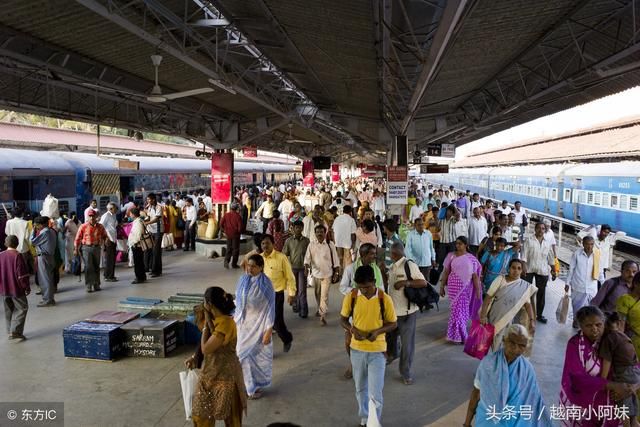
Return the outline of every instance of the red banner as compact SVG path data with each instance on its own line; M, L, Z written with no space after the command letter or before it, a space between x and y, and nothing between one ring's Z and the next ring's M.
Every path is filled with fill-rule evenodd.
M243 150L243 157L248 158L257 158L257 148L256 146L253 146L249 147L244 147Z
M314 172L313 161L304 161L302 166L303 184L304 187L313 187L314 185Z
M228 203L231 201L232 189L232 181L234 157L232 153L212 153L211 180L211 193L212 203Z
M406 182L408 179L407 166L387 166L387 180L391 182Z
M339 182L340 180L340 164L332 164L331 167L331 182Z

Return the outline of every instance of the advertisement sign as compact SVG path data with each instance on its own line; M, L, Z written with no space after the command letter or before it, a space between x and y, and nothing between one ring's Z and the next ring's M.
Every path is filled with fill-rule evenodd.
M387 166L387 204L398 204L402 205L407 204L408 190L408 174L406 166Z
M243 157L248 158L257 158L257 147L255 146L251 146L249 147L245 147L242 149L243 155Z
M340 180L340 164L335 164L335 163L331 165L331 182L339 182Z
M211 160L212 164L211 169L211 193L212 203L228 203L231 201L232 191L232 181L234 157L232 153L213 153Z
M309 160L304 161L302 166L303 184L304 187L314 187L314 172L313 161Z

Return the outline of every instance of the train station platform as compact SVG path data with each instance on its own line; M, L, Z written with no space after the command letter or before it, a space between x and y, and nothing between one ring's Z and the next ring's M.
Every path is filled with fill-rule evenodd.
M133 270L120 265L116 273L120 280L116 283L105 283L102 293L85 294L83 283L68 275L62 279L56 307L51 308L35 308L40 297L32 294L25 332L28 340L18 343L0 339L0 400L6 402L63 401L65 405L65 426L117 427L122 426L191 426L185 419L178 373L184 369L183 362L194 349L183 346L165 359L123 358L112 363L69 359L63 356L62 328L102 310L115 310L119 301L128 296L165 298L178 292L203 292L207 286L217 285L233 292L240 270L224 270L221 258L213 260L180 251L164 253L164 275L141 285L131 285ZM301 319L285 307L285 319L294 336L293 347L288 354L282 353L282 344L274 334L274 361L273 384L261 400L250 401L244 425L256 427L279 421L289 421L304 426L354 426L358 422L353 382L342 377L347 364L338 312L341 297L336 286L331 290L329 326L322 328L316 318ZM442 299L439 310L421 314L418 321L414 367L415 385L407 386L402 383L396 361L387 368L384 392L383 426L449 426L462 424L478 361L464 354L461 346L449 344L444 339L449 311L448 299ZM570 325L557 325L554 313L564 285L558 280L548 285L546 314L549 324L538 325L532 359L547 406L557 403L566 342L573 333ZM310 292L310 306L316 305Z

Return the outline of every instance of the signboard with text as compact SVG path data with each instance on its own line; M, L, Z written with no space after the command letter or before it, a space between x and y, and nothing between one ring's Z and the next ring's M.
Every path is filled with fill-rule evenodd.
M423 174L434 174L449 173L449 167L448 165L438 164L428 164L424 165L421 165L420 169L420 173Z
M335 163L331 165L331 182L339 182L340 180L340 164L337 164Z
M243 157L248 158L257 158L257 147L255 146L250 146L248 147L244 147L242 151L243 153Z
M442 154L442 148L441 144L431 144L427 146L427 155L431 157L440 157Z
M303 184L304 187L314 187L314 172L313 161L309 160L304 161L302 166Z
M444 157L454 158L455 156L455 144L447 144L443 143L442 145L441 143L441 156Z
M212 164L211 169L211 195L212 203L221 203L225 204L231 202L233 169L234 157L232 153L213 153L211 160Z
M387 204L399 204L403 205L407 203L408 191L408 172L406 166L387 166Z

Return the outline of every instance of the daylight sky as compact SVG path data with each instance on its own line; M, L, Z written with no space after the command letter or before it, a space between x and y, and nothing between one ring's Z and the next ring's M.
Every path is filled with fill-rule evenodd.
M626 91L613 95L561 112L526 123L461 146L456 149L456 160L459 160L471 154L491 150L502 146L506 146L534 138L550 138L558 134L563 134L569 132L576 132L584 128L606 123L611 121L640 116L640 87L636 87Z

